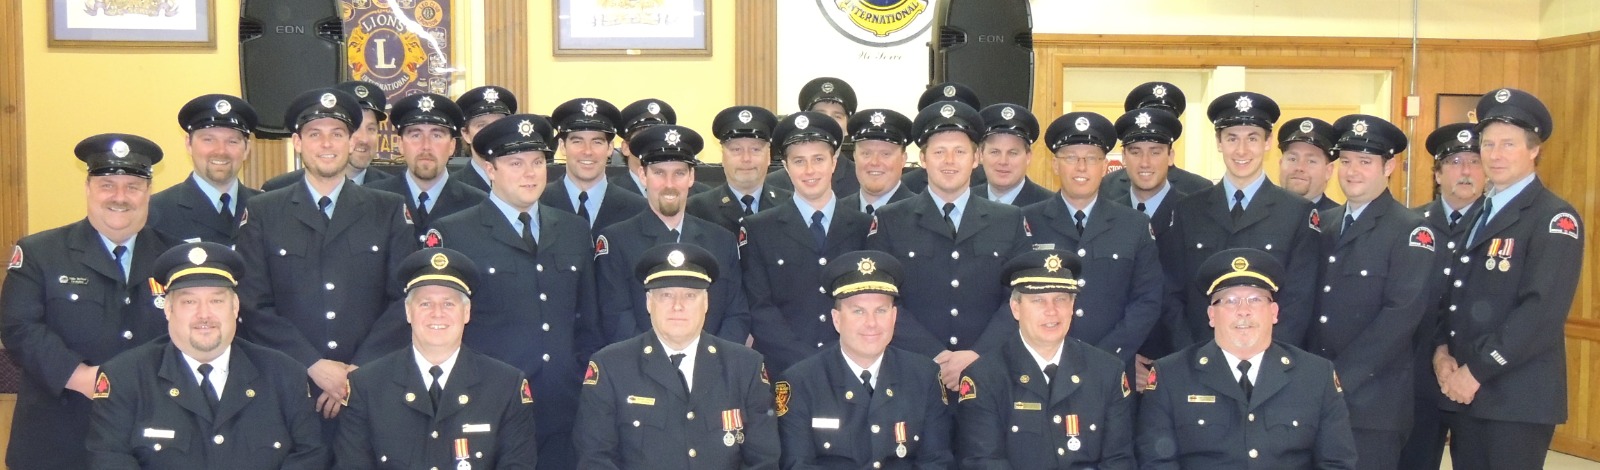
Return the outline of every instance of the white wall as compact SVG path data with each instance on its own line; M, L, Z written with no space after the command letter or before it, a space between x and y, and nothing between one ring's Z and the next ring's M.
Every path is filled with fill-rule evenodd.
M1600 1L1592 0L1543 0L1539 1L1540 13L1539 19L1540 27L1540 38L1548 38L1589 32L1600 31Z
M1161 0L1032 0L1035 33L1175 35L1314 36L1345 37L1410 37L1412 33L1412 2L1408 0ZM1571 4L1573 9L1598 10L1598 0L1420 0L1420 36L1426 38L1481 39L1536 39L1550 35L1541 35L1541 4Z

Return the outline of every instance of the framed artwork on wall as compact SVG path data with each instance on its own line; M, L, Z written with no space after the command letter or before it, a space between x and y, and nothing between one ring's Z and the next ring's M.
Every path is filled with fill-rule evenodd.
M708 0L555 0L554 54L558 56L569 55L650 55L709 56L711 52L711 20Z
M49 47L175 47L214 48L216 44L214 0L49 0Z
M1475 108L1482 94L1444 94L1437 94L1436 111L1436 128L1455 123L1477 123L1477 118Z

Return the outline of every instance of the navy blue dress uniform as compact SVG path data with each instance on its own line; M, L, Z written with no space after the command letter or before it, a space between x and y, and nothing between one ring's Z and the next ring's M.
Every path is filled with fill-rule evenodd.
M981 109L980 115L985 127L982 139L997 133L1011 134L1021 138L1031 147L1038 138L1040 129L1037 119L1026 107L1007 103L1000 103ZM1020 208L1050 199L1056 193L1034 182L1025 176L1021 184L1021 190L1009 204ZM977 184L971 187L975 197L990 198L989 184Z
M556 127L558 139L563 139L570 131L598 131L614 137L618 132L621 120L620 113L615 106L604 100L589 98L578 98L563 103L552 112L551 121ZM597 236L601 229L649 210L647 201L636 192L616 189L616 185L608 184L604 194L598 196L601 200L598 212L589 215L590 219L591 234ZM544 206L576 214L580 213L561 178L548 184L540 201Z
M1436 236L1436 261L1427 279L1432 284L1430 303L1418 326L1414 340L1414 389L1416 400L1413 416L1413 427L1401 455L1401 468L1439 468L1446 439L1445 415L1436 405L1446 399L1438 385L1432 363L1435 346L1433 341L1448 306L1448 300L1444 295L1451 278L1443 269L1452 266L1478 212L1482 207L1482 198L1478 199L1461 208L1451 208L1442 197L1412 209L1423 217ZM1456 123L1441 126L1430 133L1425 143L1427 149L1433 156L1436 170L1446 159L1463 152L1478 153L1478 143L1474 123Z
M455 102L463 114L462 125L477 117L494 114L508 116L518 113L518 104L515 94L509 90L498 86L488 85L472 88L458 97ZM490 191L489 182L476 170L470 166L476 163L470 161L468 165L451 172L450 179L458 181L486 193ZM470 147L472 142L465 142Z
M1004 321L990 323L1004 307L1009 293L999 275L1007 260L1031 248L1020 208L969 196L961 215L959 229L954 231L931 193L896 202L876 211L867 236L867 248L892 254L903 261L908 271L903 286L903 310L909 314L898 318L894 343L901 348L933 357L946 350L983 350L1001 343L1007 333ZM976 110L958 102L941 102L922 110L914 123L920 146L934 133L949 131L963 132L976 142L983 126Z
M1326 291L1321 293L1307 339L1308 351L1332 361L1341 375L1362 468L1397 468L1400 449L1410 429L1413 401L1404 399L1414 389L1414 361L1396 360L1413 352L1416 328L1436 298L1437 286L1432 273L1442 244L1423 218L1399 203L1387 189L1360 209L1352 224L1346 225L1351 208L1347 204L1321 213L1321 244L1328 257L1319 278ZM1343 117L1332 126L1338 130L1337 151L1373 154L1388 160L1408 147L1403 131L1379 117L1358 114Z
M1013 333L999 350L981 357L968 368L958 389L958 452L962 468L977 469L1042 468L1088 469L1131 469L1135 467L1134 431L1135 404L1123 361L1109 353L1074 338L1065 338L1051 362L1055 370L1042 369L1021 335ZM1058 292L1079 293L1080 260L1070 252L1061 250L1035 250L1012 259L1005 268L1008 285L1019 293L1034 294Z
M1275 341L1263 352L1248 396L1215 339L1189 346L1156 362L1140 403L1136 440L1141 469L1282 469L1297 468L1354 469L1357 457L1342 391L1333 363L1291 345ZM1195 277L1210 286L1205 293L1241 284L1281 292L1278 288L1290 274L1271 255L1250 247L1218 251L1202 265Z
M334 87L357 98L361 109L374 112L377 121L381 123L388 118L388 106L386 94L375 84L368 82L355 80L340 83ZM271 178L262 184L262 191L270 191L289 186L304 179L304 169L297 169ZM394 177L388 173L369 168L357 184L365 184ZM248 207L239 203L238 207Z
M411 216L400 196L344 181L328 216L311 197L311 190L304 178L281 191L271 191L253 199L242 217L236 248L247 263L239 292L243 312L241 330L249 341L285 352L307 367L324 358L348 364L363 364L404 345L401 287L394 275L400 260L417 249ZM353 96L327 87L303 93L289 106L285 121L294 129L311 120L331 117L358 127L363 116Z
M675 125L677 118L675 111L669 103L656 99L648 98L633 102L620 110L620 133L625 143L636 133L646 128L657 125ZM644 196L643 180L636 180L632 172L610 178L609 183L638 195ZM697 181L692 184L689 195L696 195L711 189L709 185ZM631 158L639 158L636 154Z
M834 102L844 107L847 116L855 117L858 102L853 88L843 80L830 77L820 77L812 80L802 87L798 99L799 111L813 111L813 106L820 102ZM853 158L853 141L841 143L839 154L833 176L832 187L835 194L851 194L859 191L859 181L856 176ZM769 173L764 186L792 191L793 186L786 168L780 168Z
M249 199L263 191L247 187L236 178L234 182L234 191L225 194L227 199L212 199L201 187L200 176L192 174L189 178L151 196L149 224L172 240L207 241L230 244L234 241L241 208L246 207ZM179 125L189 134L201 129L217 127L238 130L248 141L259 121L254 108L241 99L229 95L211 94L192 99L181 108L178 114Z
M723 110L713 119L713 136L722 142L735 138L752 138L771 141L773 128L777 125L777 119L771 112L757 106L735 106ZM744 204L741 199L726 183L709 191L701 192L690 197L688 204L688 213L714 223L733 233L738 233L742 218L746 217ZM792 195L792 191L763 185L759 193L750 195L757 200L755 213L783 205Z
M424 382L423 355L412 346L394 351L350 373L349 397L339 417L340 424L335 453L337 469L394 468L535 469L539 458L535 440L534 396L530 384L515 367L459 345L449 369L431 379L442 380L436 403L430 398L430 384ZM429 248L409 255L399 267L397 276L405 280L408 289L431 285L451 287L469 296L485 287L477 284L478 267L466 256L447 248Z
M1171 165L1167 169L1167 194L1153 207L1142 207L1145 203L1134 203L1131 191L1131 182L1126 167L1108 173L1102 180L1098 193L1102 197L1114 203L1138 209L1151 218L1155 236L1160 239L1171 224L1173 210L1184 196L1209 188L1214 184L1209 179ZM1182 124L1177 116L1160 107L1130 109L1116 120L1115 129L1124 146L1138 142L1149 142L1164 143L1170 147L1182 134Z
M666 347L654 331L649 331L607 346L593 356L583 377L578 421L574 431L580 459L579 468L591 469L778 468L780 450L771 384L760 354L735 342L702 332L696 342L692 370L686 374L668 356ZM648 289L670 287L702 289L732 277L718 275L722 261L695 244L668 243L647 251L637 261L634 281Z
M401 195L414 221L413 230L421 243L428 244L425 234L433 221L477 205L485 200L487 193L449 176L436 183L444 185L438 190L436 199L427 201L426 208L419 207L419 194L413 194L408 175L402 175L387 180L371 183L367 187ZM458 139L464 121L462 111L455 103L442 95L423 93L405 97L396 103L392 109L392 123L397 133L404 133L405 128L413 125L426 124L438 125L449 129L453 139Z
M823 275L831 259L864 248L871 216L844 207L837 198L820 247L809 218L820 211L790 196L776 203L776 208L747 217L739 233L740 262L745 275L743 285L750 305L753 346L775 370L784 370L838 339L838 334L827 314L834 304L834 298L825 291L826 280ZM772 140L780 152L792 144L819 140L837 148L840 137L836 122L819 113L803 112L788 116L777 128Z
M1032 233L1032 245L1035 249L1060 250L1076 254L1083 266L1080 278L1088 288L1077 294L1070 336L1115 355L1129 364L1160 317L1164 281L1157 248L1148 217L1136 210L1122 205L1100 203L1104 195L1099 195L1089 211L1080 234L1072 211L1061 196L1055 195L1047 200L1024 208L1023 213ZM1073 112L1057 118L1048 129L1047 143L1052 152L1072 144L1090 144L1109 152L1117 138L1111 123L1096 113ZM1079 131L1074 125L1083 116L1090 125Z
M865 140L878 140L901 146L903 151L913 140L912 121L901 113L887 109L866 109L852 115L847 122L847 141L853 144ZM835 186L834 191L839 197L839 205L849 209L860 210L869 214L877 210L868 211L862 203L860 190L844 194ZM916 194L901 183L883 205L906 199Z
M710 251L716 259L725 277L709 288L709 307L705 328L708 333L743 344L750 332L750 311L743 287L737 242L734 234L702 219L683 213L681 227L668 227L654 211L648 208L633 217L601 230L595 242L596 281L599 288L600 324L606 343L622 341L647 331L650 324L645 304L645 290L632 272L649 248L668 243L684 243L696 245ZM694 165L699 162L694 158L704 145L701 137L693 130L675 125L661 125L645 129L630 140L629 145L645 166L664 161L682 161Z
M530 381L536 406L534 413L538 430L540 463L545 468L573 468L577 462L570 434L577 411L579 386L578 381L586 357L602 346L598 326L598 312L591 236L586 222L576 215L538 205L529 211L538 221L529 232L536 240L532 248L521 237L515 209L492 196L479 205L438 220L434 225L443 246L456 250L474 261L478 288L472 302L472 321L465 327L464 346L518 368ZM542 152L549 156L555 145L553 128L544 118L533 115L512 115L483 127L473 139L477 154L491 162L504 156L524 152Z
M1337 159L1337 142L1340 138L1339 130L1334 125L1313 117L1302 117L1285 121L1277 137L1279 151L1285 150L1293 142L1305 142L1323 150L1327 155L1330 164ZM1319 211L1328 211L1341 205L1334 201L1323 192L1313 204L1314 208Z
M124 270L104 239L87 219L24 237L13 247L0 293L0 337L22 371L5 464L14 469L86 468L84 444L90 418L91 399L65 388L78 365L100 366L117 354L166 334L166 320L150 286L154 260L174 243L147 224L130 239L129 267ZM163 158L159 146L145 138L123 134L100 134L81 141L73 153L88 166L89 176L130 175L149 178L151 167Z
M307 391L307 382L303 367L285 354L235 337L231 332L224 334L228 349L218 359L228 362L210 372L211 378L223 373L226 378L219 397L206 397L211 381L199 382L194 358L188 356L166 336L118 355L103 366L98 380L104 380L104 393L96 393L87 447L92 468L173 468L320 469L327 467L332 453L322 443L321 426ZM244 270L243 259L225 245L202 241L173 247L156 259L154 271L165 292L192 287L237 287L236 275ZM216 315L224 321L234 321L231 315Z
M1456 413L1451 424L1452 460L1481 462L1492 467L1533 468L1542 463L1555 426L1568 419L1567 369L1563 330L1578 282L1584 248L1582 222L1573 206L1545 187L1536 172L1508 188L1491 187L1484 206L1451 266L1447 309L1434 344L1448 346L1448 353L1481 384L1469 406L1445 400L1440 408ZM1479 136L1490 123L1507 123L1538 135L1541 141L1548 140L1552 129L1551 115L1539 99L1521 90L1501 89L1485 94L1477 106ZM1525 183L1519 192L1512 188Z
M1258 189L1237 221L1229 213L1234 203L1223 182L1182 198L1174 209L1171 227L1158 239L1169 292L1164 305L1164 322L1170 333L1167 347L1151 350L1158 356L1204 341L1210 329L1205 312L1208 303L1195 275L1200 264L1214 253L1230 248L1246 247L1261 250L1275 257L1288 273L1277 299L1280 309L1279 322L1274 329L1274 338L1288 345L1302 345L1314 308L1319 261L1318 223L1320 219L1310 202L1275 185L1263 173ZM1280 114L1276 103L1266 96L1249 92L1236 92L1223 95L1213 101L1208 114L1216 128L1249 125L1270 130Z

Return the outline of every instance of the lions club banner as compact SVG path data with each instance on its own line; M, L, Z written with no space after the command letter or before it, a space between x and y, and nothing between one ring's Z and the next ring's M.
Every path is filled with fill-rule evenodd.
M451 17L451 0L339 0L346 39L347 61L351 79L372 82L385 91L390 104L407 95L426 92L446 94L454 68L450 43ZM386 121L380 125L378 159L393 159L398 138Z

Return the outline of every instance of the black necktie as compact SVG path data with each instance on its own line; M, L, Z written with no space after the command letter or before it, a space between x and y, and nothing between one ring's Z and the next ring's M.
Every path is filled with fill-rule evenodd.
M865 211L867 215L873 215L875 209L873 205L868 203L865 207Z
M227 193L224 193L219 196L219 214L230 226L233 222L233 212L230 207L231 195Z
M592 222L590 214L587 208L587 203L589 199L589 196L586 191L581 191L578 197L578 203L577 214L586 220Z
M871 381L872 377L872 372L865 370L863 370L860 375L860 378L864 387L866 388L868 395L870 395L874 392L874 388Z
M424 192L417 195L417 207L418 215L416 223L419 227L428 227L429 211L426 204L429 199L429 193Z
M530 214L526 212L520 212L517 219L522 223L521 233L521 237L523 241L528 248L530 252L537 256L538 249L537 244L532 234L531 225L532 218Z
M670 354L669 359L675 370L680 381L683 386L686 393L689 391L689 387L687 383L686 376L680 366L682 362L686 357L686 353Z
M754 196L750 195L745 195L740 197L740 201L743 205L743 214L746 216L752 215L754 211L753 206L755 200Z
M944 222L950 227L950 234L952 238L956 237L957 232L957 228L951 217L952 212L955 208L955 204L947 202L942 206L943 218Z
M328 210L332 203L331 197L323 196L317 202L319 213L323 214L325 219L331 219L331 215Z
M1074 213L1073 217L1075 221L1075 227L1079 235L1082 235L1084 228L1084 224L1086 215L1083 211L1079 210Z
M1136 209L1140 212L1145 212L1146 210L1146 205L1144 202L1140 202L1136 205Z
M1240 371L1239 384L1247 399L1249 400L1253 391L1253 385L1249 378L1248 373L1251 367L1249 360L1243 360L1238 364L1237 369Z
M442 392L441 378L443 371L440 366L434 365L428 371L432 378L432 382L428 389L428 394L436 411Z
M112 253L115 263L118 269L123 275L122 283L126 283L127 271L122 262L122 260L129 249L123 245L118 245L113 248Z
M1339 236L1339 239L1342 240L1349 231L1350 228L1354 225L1355 221L1355 217L1351 214L1347 212L1345 215Z
M1050 383L1054 378L1059 368L1058 364L1052 363L1047 365L1043 369L1044 376L1046 379L1046 384Z
M1476 218L1476 222L1469 237L1469 244L1477 239L1478 233L1485 228L1490 217L1493 206L1492 199L1485 197L1484 204Z
M200 364L197 369L201 376L200 385L207 402L214 413L220 400L214 385L209 376L210 372L213 370L213 366L209 364Z
M811 216L811 222L809 227L815 242L815 246L818 253L822 253L824 247L826 242L826 232L823 224L824 212L815 210Z
M1462 217L1463 217L1463 213L1459 211L1452 211L1449 217L1449 228L1454 230Z
M1244 214L1244 203L1245 193L1241 190L1236 190L1233 195L1235 203L1230 211L1230 215L1235 222Z
M681 241L681 233L676 229L669 229L668 234L672 239L674 244Z

